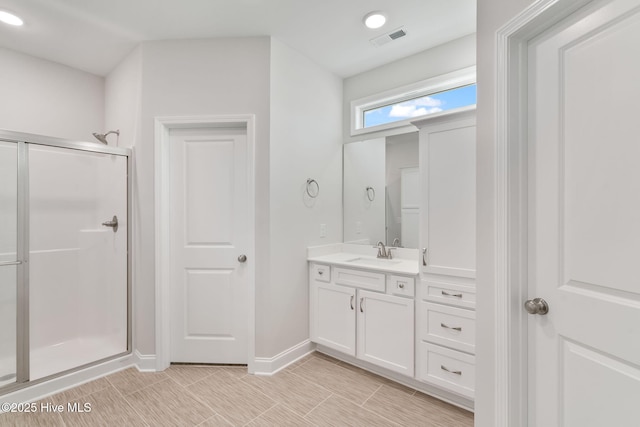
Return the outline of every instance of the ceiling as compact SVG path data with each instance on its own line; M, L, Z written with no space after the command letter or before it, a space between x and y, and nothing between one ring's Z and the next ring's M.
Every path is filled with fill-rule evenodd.
M475 32L476 0L471 0L0 0L0 9L18 14L26 23L18 28L0 24L0 46L57 62L99 75L107 75L141 41L157 40L270 35L302 53L338 76L347 77L463 36ZM389 19L382 29L370 30L362 26L363 15L374 10L383 10ZM381 47L374 46L369 40L403 26L408 35Z

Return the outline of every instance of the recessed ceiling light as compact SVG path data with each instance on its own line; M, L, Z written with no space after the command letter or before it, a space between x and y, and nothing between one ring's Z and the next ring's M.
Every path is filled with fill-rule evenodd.
M0 21L13 26L22 26L24 22L23 21L22 19L15 15L5 11L0 11Z
M382 12L378 11L373 11L375 12L371 12L364 16L363 21L366 27L372 29L377 29L381 27L385 24L386 20L386 16Z

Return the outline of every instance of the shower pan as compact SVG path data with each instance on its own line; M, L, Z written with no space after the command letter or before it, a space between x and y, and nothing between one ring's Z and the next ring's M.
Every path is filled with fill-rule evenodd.
M34 135L0 131L0 325L0 395L77 370L131 353L130 298L130 187L131 153L129 149L105 146L95 142L75 142Z

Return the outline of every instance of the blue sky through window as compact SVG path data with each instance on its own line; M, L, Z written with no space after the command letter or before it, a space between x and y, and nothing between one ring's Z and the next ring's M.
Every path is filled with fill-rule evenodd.
M407 119L472 105L476 104L476 84L472 84L429 95L414 99L369 110L364 112L364 128L385 124Z

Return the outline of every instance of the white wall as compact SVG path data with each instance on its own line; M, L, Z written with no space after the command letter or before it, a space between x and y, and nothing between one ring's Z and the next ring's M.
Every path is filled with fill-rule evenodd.
M228 38L201 40L164 41L144 43L108 76L106 124L123 130L121 145L134 144L136 159L135 189L136 193L135 222L137 231L134 253L137 266L135 272L135 326L136 348L141 354L155 354L155 237L154 204L154 118L160 116L235 114L256 114L256 192L258 196L256 207L257 253L261 256L256 260L257 288L263 288L268 283L269 223L269 61L270 42L268 37L254 38ZM139 113L135 113L138 94L140 96ZM136 114L138 119L131 120L129 114Z
M480 427L491 427L495 425L495 338L494 334L495 326L495 278L494 274L495 266L495 196L493 189L495 174L495 92L495 65L496 61L495 42L496 31L518 13L530 4L532 0L487 0L478 3L477 26L478 49L477 56L478 95L477 114L477 284L477 316L476 377L475 426Z
M474 33L442 45L429 49L419 53L365 72L345 79L343 87L344 91L343 116L343 137L345 142L361 140L365 138L350 136L350 105L351 101L388 90L396 88L460 69L475 65L476 61L476 38ZM368 134L366 138L376 137L389 135L395 133L387 131Z
M273 356L309 338L308 321L308 281L306 255L307 246L342 242L342 155L341 126L342 80L321 68L304 56L275 39L271 39L270 94L270 110L271 124L269 173L270 189L270 252L258 252L257 256L270 258L270 282L257 284L257 338L256 347L258 356ZM313 200L306 197L305 188L307 178L316 179L320 187L319 196ZM320 237L320 224L326 224L326 237Z
M120 129L119 139L112 135L107 138L109 145L125 147L133 147L139 139L140 130L142 85L142 56L141 47L137 46L105 79L105 131Z
M384 137L344 145L344 230L344 242L368 244L375 245L379 240L386 244L385 231L385 159L386 145ZM374 200L370 201L366 192L366 187L373 187L375 194Z
M20 53L4 48L0 48L0 91L2 98L0 105L0 129L4 129L83 141L93 141L92 132L102 132L104 121L104 78L52 62Z

